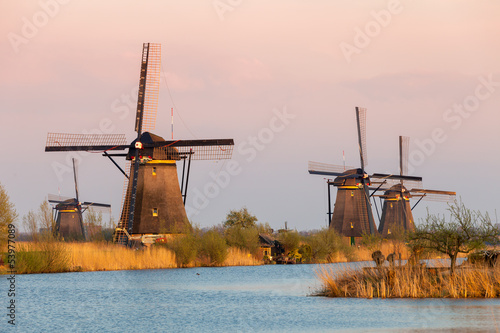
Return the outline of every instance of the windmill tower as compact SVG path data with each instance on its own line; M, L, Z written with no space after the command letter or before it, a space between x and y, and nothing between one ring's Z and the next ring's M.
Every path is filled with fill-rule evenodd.
M136 139L129 144L126 143L125 135L109 134L91 134L87 135L48 133L45 151L100 151L114 163L126 177L125 192L120 220L114 234L114 241L126 245L130 240L150 241L165 234L182 232L190 227L184 207L187 192L191 160L219 160L231 158L234 143L233 139L185 140L166 141L161 137L149 132L155 127L160 77L161 45L146 42L143 46L137 108L135 124ZM114 161L113 157L124 157L131 163L127 173ZM177 174L177 162L183 160L182 184L180 188ZM124 150L128 152L122 153L113 153Z
M75 161L73 158L73 171L76 197L74 198L63 197L49 194L48 197L48 201L53 204L56 204L54 208L56 215L55 219L56 223L56 232L66 240L86 240L86 235L83 220L83 212L90 207L109 212L111 206L109 204L105 204L90 202L80 202L79 198L77 176Z
M356 107L356 114L359 150L360 156L360 168L347 167L343 166L338 166L321 163L309 162L309 173L321 175L336 176L333 182L329 181L329 187L332 183L337 189L337 195L333 213L329 226L345 237L349 237L351 244L355 244L355 238L360 237L364 234L375 234L377 230L373 217L370 201L369 191L370 179L364 168L367 164L366 141L366 109Z
M315 162L309 162L309 173L318 175L337 176L334 180L327 180L329 209L330 228L333 228L341 235L349 238L351 245L355 245L355 239L360 237L364 234L374 234L378 232L374 220L370 199L374 193L370 194L371 190L376 190L382 186L388 180L399 180L403 179L414 180L418 177L399 176L377 173L370 176L364 171L367 164L366 133L366 109L362 108L356 107L356 115L359 151L360 155L360 168L349 167ZM337 187L337 194L333 214L331 211L330 186Z
M397 183L388 181L384 181L380 189L385 190L384 195L373 195L383 199L382 215L378 232L385 237L397 229L404 231L413 231L415 228L412 210L422 200L441 201L448 202L455 198L456 192L435 190L421 189L422 184L420 176L412 179L407 175L408 180L402 179ZM402 177L408 174L408 167L409 137L399 136L399 162L400 176ZM411 208L410 199L414 197L419 198L418 202ZM383 175L379 178L383 179Z

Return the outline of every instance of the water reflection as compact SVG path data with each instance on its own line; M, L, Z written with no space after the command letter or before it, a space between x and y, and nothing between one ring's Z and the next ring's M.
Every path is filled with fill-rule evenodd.
M309 265L274 266L206 268L136 271L100 272L18 276L19 296L18 329L23 332L60 331L86 332L91 331L156 331L167 332L190 331L217 332L326 332L334 330L344 332L386 332L497 331L500 308L500 301L495 299L473 299L463 300L441 299L361 299L309 297L319 285L314 272L317 266ZM371 263L351 264L330 264L332 268L366 265Z

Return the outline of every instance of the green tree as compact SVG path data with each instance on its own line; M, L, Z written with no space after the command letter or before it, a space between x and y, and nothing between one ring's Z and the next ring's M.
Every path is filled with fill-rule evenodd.
M199 247L199 238L197 234L191 232L189 233L178 235L170 242L167 243L167 248L171 249L174 253L176 258L176 262L178 267L184 267L188 266L191 262L195 260L198 253Z
M300 235L295 231L286 231L278 234L278 240L283 246L286 254L292 253L291 252L298 249L300 242Z
M14 204L10 202L10 199L4 187L0 184L0 249L4 248L7 242L8 234L8 228L9 224L13 224L16 220L18 216L14 207Z
M227 215L224 224L226 228L230 227L239 226L245 228L251 228L256 226L257 218L249 213L246 207L239 210L231 210Z
M258 229L254 227L246 228L239 225L236 225L225 229L224 234L228 245L240 248L240 249L247 250L254 255L258 253L259 245L259 234Z
M226 242L223 236L218 232L214 229L208 231L201 236L201 243L200 254L208 259L210 266L217 266L223 264L228 255L228 247Z
M456 264L456 260L459 253L467 254L474 250L480 249L484 247L486 242L497 243L499 232L498 228L493 225L488 215L484 215L477 211L473 211L465 207L462 201L456 201L449 206L450 218L448 222L444 216L434 215L428 213L424 224L416 227L416 231L407 235L412 247L419 247L435 250L449 256L451 262L450 269L450 273L454 274Z
M324 260L328 261L332 256L340 251L343 247L342 238L337 234L333 228L322 228L319 232L315 233L307 238L306 241L310 247L311 256L313 260Z

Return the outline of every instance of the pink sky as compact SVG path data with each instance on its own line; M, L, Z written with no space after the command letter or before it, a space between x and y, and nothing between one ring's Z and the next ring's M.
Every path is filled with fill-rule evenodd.
M278 229L287 220L289 226L301 230L326 226L326 188L323 178L307 174L307 160L341 164L344 149L348 165L358 165L354 106L367 107L368 172L398 172L398 135L411 136L411 151L423 150L415 143L428 141L434 129L442 129L447 140L438 144L412 174L424 177L425 188L457 191L468 207L494 213L498 206L500 180L494 175L498 163L500 84L499 3L495 1L239 1L115 1L42 0L38 1L3 1L0 5L1 36L0 43L2 141L5 145L0 181L7 189L21 216L38 206L49 192L73 196L72 174L65 174L61 182L53 169L54 162L65 163L66 154L43 152L47 131L76 133L99 128L100 120L111 119L114 133L124 133L132 141L134 106L128 107L125 101L136 98L142 42L162 43L162 61L170 92L162 81L156 134L170 137L170 108L176 106L175 135L178 139L205 138L234 138L236 146L234 157L242 169L204 208L191 215L192 221L205 227L222 222L228 210L245 206L262 221ZM106 202L113 204L113 215L119 216L123 178L110 162L97 154L84 154L79 169L80 192L83 200ZM188 204L193 207L196 193L212 181L210 174L221 175L228 163L200 162L193 165ZM265 133L277 111L285 110L294 117L250 158L251 138ZM446 110L476 100L480 102L461 115ZM358 50L347 59L341 45L350 45ZM414 210L415 217L424 217L426 202ZM431 212L444 212L446 205L431 203ZM130 111L127 117L119 117L118 106ZM368 30L368 35L360 45L359 32Z

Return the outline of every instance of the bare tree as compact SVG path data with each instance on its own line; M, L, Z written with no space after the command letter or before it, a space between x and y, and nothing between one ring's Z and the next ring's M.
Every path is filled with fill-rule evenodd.
M459 253L467 254L474 250L483 248L487 242L496 243L498 240L499 231L497 227L493 225L488 214L484 215L477 211L473 211L465 207L461 200L449 205L450 218L448 222L444 216L427 214L426 220L424 224L417 226L415 232L410 233L408 237L411 245L436 250L449 256L451 262L450 269L450 273L454 274L456 264L456 260Z
M34 212L30 210L27 214L23 216L23 225L25 229L31 237L31 240L36 241L34 242L38 241L38 227L37 218L35 212Z
M30 234L33 241L41 241L39 240L48 241L56 239L56 223L54 219L52 208L48 202L45 199L40 205L37 211L35 212L31 210L23 217L23 224L26 231Z

